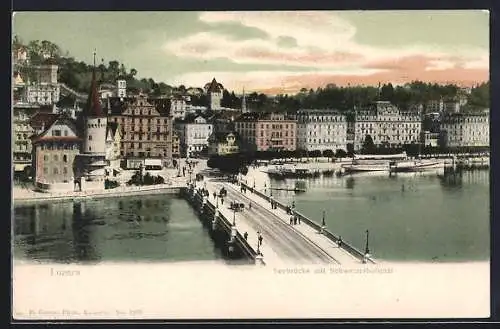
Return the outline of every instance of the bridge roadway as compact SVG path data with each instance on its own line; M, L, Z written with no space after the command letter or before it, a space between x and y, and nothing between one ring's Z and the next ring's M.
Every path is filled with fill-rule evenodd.
M236 229L243 235L247 231L249 244L256 250L257 246L257 232L261 231L263 242L260 248L265 263L275 265L288 263L293 264L361 264L360 260L339 247L332 241L305 223L294 225L289 225L289 215L284 211L279 209L271 210L270 203L247 190L246 194L241 193L236 185L230 183L207 180L206 187L210 193L210 202L214 204L213 191L218 192L223 186L227 191L227 195L224 199L224 205L218 200L218 210L231 222L235 216ZM245 209L234 214L229 208L232 201L246 204ZM252 208L247 208L251 202Z

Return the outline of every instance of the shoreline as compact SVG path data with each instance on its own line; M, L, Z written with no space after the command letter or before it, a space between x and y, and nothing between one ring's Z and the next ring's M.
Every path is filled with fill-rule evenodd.
M142 195L165 194L179 194L183 186L184 185L168 185L164 184L160 185L155 185L144 187L137 187L127 188L119 190L113 189L99 191L79 192L69 192L64 195L51 195L51 193L35 192L31 192L39 195L20 196L16 196L14 192L13 195L12 202L14 206L18 205L51 201L62 202L74 200L83 200L104 198L111 197L131 196Z

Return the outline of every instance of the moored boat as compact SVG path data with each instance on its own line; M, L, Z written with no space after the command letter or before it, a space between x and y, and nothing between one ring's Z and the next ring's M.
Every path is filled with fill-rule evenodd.
M414 160L410 161L392 161L390 164L390 172L414 172L430 170L435 170L444 169L445 165L443 161L435 160Z

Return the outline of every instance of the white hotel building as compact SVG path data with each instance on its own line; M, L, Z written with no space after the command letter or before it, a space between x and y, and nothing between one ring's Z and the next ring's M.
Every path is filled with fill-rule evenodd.
M359 151L362 147L367 135L371 136L376 147L401 147L405 144L414 144L419 142L421 133L421 115L417 112L403 112L389 102L385 101L378 101L370 108L356 111L354 147L355 151Z
M195 153L203 150L209 146L209 138L213 131L213 124L209 123L206 118L199 116L196 117L189 117L184 120L180 120L175 123L175 128L179 137L180 146L182 155L186 154L188 157Z
M450 113L443 116L440 127L442 139L441 139L445 147L468 147L479 146L484 147L490 145L489 132L490 134L489 113L476 113L472 114L462 113Z
M296 115L297 123L297 148L309 151L320 150L318 151L331 150L334 152L339 149L346 150L347 138L347 125L346 116L334 110L325 109L321 110L315 109L304 109L298 111Z

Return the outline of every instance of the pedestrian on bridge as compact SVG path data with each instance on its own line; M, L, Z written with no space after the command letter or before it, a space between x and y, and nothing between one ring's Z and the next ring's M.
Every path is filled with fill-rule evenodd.
M300 216L296 216L296 217L298 220L298 224L301 224L301 220Z
M213 198L216 199L216 193L214 190L213 194Z
M294 225L297 225L297 216L295 216L293 217L294 221Z
M290 225L293 225L294 220L294 216L290 216Z
M258 233L258 237L259 245L262 246L263 238L261 233L259 231Z
M245 232L244 235L244 239L247 240L248 236L248 232Z

